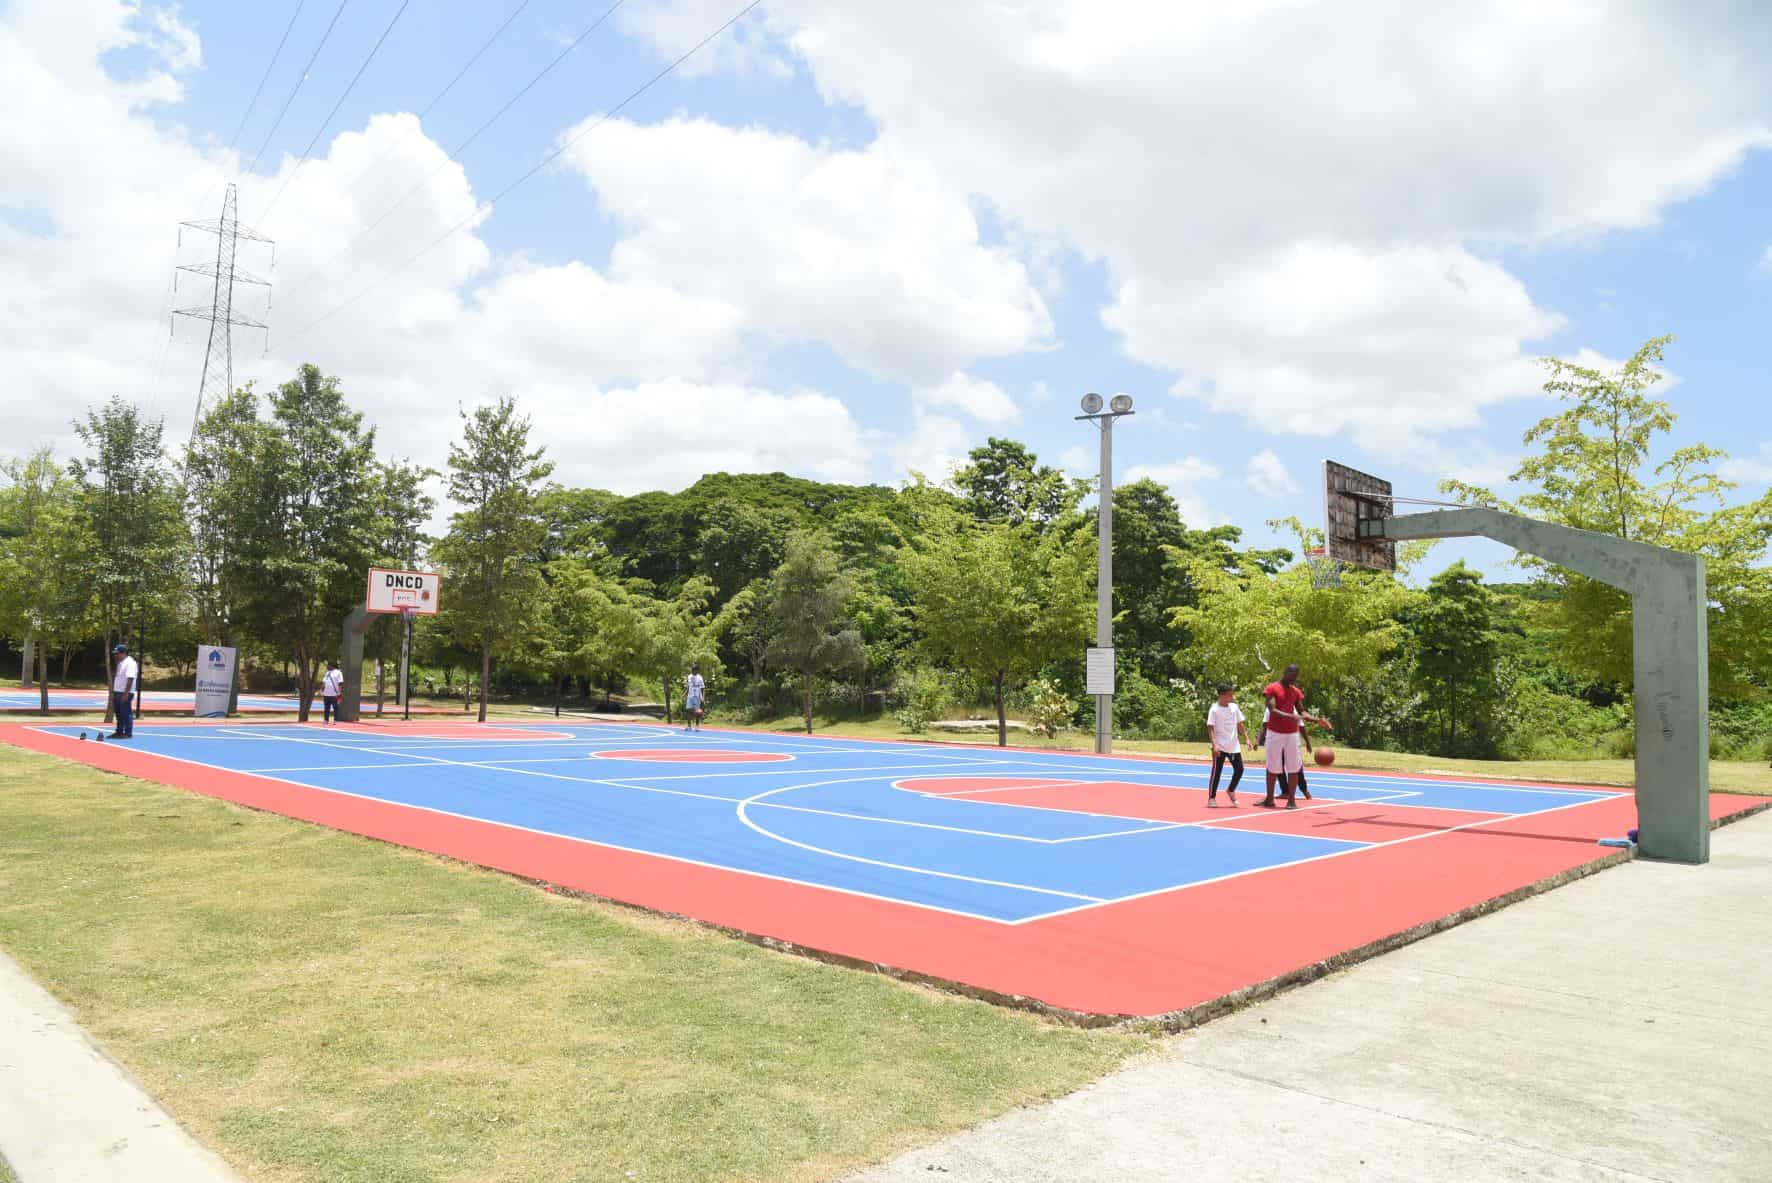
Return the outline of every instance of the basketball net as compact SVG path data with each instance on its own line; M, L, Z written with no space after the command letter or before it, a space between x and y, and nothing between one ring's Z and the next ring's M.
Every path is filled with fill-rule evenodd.
M1341 577L1345 564L1339 560L1329 557L1323 547L1309 547L1304 549L1304 557L1310 569L1313 589L1320 590L1341 588Z

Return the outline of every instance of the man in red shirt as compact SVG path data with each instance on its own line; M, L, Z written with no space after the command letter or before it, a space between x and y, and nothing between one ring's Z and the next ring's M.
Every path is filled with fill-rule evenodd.
M1280 680L1265 687L1263 694L1269 711L1265 744L1267 797L1256 805L1268 808L1276 807L1275 792L1278 779L1284 776L1286 784L1286 808L1296 808L1295 798L1302 769L1301 738L1302 723L1309 721L1328 728L1328 720L1303 711L1303 693L1297 684L1300 674L1299 666L1294 662L1286 666Z

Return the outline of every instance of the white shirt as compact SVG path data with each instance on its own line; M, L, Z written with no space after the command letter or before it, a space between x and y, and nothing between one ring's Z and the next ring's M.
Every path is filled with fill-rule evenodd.
M341 695L342 679L342 673L335 669L329 671L324 677L322 683L322 697L337 697Z
M705 682L702 676L698 674L689 674L686 679L686 694L688 700L698 702L704 697L705 687Z
M137 662L133 658L126 655L116 664L113 685L113 691L121 692L133 689L133 681L137 678L139 667Z
M1243 724L1244 718L1239 706L1233 702L1229 704L1214 703L1208 712L1207 721L1214 748L1219 751L1234 752L1239 749L1238 736L1238 727Z

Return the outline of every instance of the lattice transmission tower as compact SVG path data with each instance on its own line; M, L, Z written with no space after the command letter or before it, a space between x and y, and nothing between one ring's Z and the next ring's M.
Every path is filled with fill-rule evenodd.
M182 248L182 228L216 235L217 245L214 260L178 265L177 270L211 278L211 297L208 304L174 309L174 315L208 322L210 327L194 422L199 422L205 405L227 398L234 390L232 360L231 329L235 326L259 328L266 331L268 348L268 324L239 312L235 306L235 284L261 285L267 289L266 316L269 310L269 280L236 267L236 254L241 240L271 245L271 262L274 269L274 241L239 223L237 215L237 186L228 184L220 218L180 223L179 243Z

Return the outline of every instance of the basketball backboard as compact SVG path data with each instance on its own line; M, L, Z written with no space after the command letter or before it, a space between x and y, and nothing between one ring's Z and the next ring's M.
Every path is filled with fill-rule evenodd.
M373 614L435 615L439 612L440 576L436 573L403 571L384 569L370 569L365 610Z
M1361 523L1389 518L1395 513L1391 482L1326 459L1323 463L1325 548L1328 559L1371 569L1395 571L1395 542L1386 539L1361 536Z

